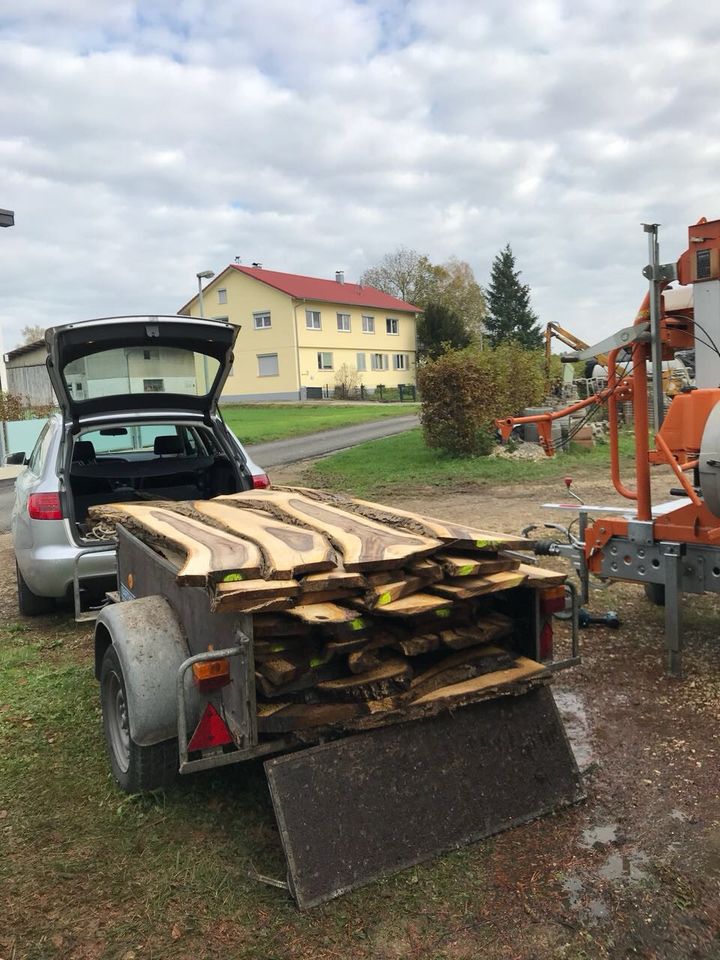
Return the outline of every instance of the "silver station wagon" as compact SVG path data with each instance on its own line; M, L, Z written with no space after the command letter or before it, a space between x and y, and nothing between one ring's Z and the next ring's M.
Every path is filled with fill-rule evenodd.
M267 476L250 458L219 413L218 398L231 367L238 328L225 322L172 316L131 316L90 320L47 330L48 369L61 411L49 419L29 457L22 452L13 458L27 465L18 478L11 523L15 552L20 613L31 616L51 612L57 599L71 599L78 619L89 617L88 610L102 601L106 592L115 587L116 557L112 541L99 540L87 512L93 505L131 501L204 499L227 493L268 486Z

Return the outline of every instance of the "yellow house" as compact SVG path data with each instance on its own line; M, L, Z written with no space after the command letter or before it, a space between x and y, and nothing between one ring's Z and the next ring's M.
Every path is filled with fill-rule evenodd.
M224 389L224 399L232 401L314 399L333 394L336 384L349 376L371 393L379 386L415 385L416 359L416 320L419 308L368 286L345 282L342 272L337 272L335 281L231 264L203 289L202 306L197 295L178 311L184 315L226 320L241 327L235 346L233 369Z

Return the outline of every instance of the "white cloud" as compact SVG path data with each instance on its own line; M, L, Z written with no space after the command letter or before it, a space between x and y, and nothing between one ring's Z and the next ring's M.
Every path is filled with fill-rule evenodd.
M663 257L671 260L685 248L685 227L702 215L720 216L716 201L720 8L707 3L697 23L677 0L514 0L459 0L319 1L315 3L158 0L151 5L119 0L28 0L3 17L0 42L0 205L15 209L17 227L0 232L0 316L4 317L6 349L17 341L21 327L124 312L172 312L193 293L198 269L220 269L236 256L279 269L329 276L344 266L349 279L397 245L413 246L438 261L453 255L468 260L483 283L495 252L511 241L541 320L558 320L589 339L600 338L631 319L643 294L646 241L639 225L643 219L663 222Z

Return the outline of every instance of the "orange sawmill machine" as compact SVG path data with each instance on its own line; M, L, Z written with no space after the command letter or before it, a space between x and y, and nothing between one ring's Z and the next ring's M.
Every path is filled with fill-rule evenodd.
M660 263L657 224L643 225L648 236L649 262L643 272L650 286L633 323L597 345L561 357L567 362L589 359L601 352L608 355L608 384L601 392L563 409L527 417L509 417L495 422L504 441L518 424L535 423L546 454L553 455L552 423L583 409L606 403L609 423L610 468L613 485L626 504L619 506L555 504L545 505L579 512L577 534L568 536L568 543L548 543L540 551L569 558L580 577L585 600L591 573L604 580L621 580L643 584L650 599L665 605L665 630L669 673L678 676L682 670L682 595L720 591L720 266L720 220L702 220L689 227L688 247L676 263ZM677 351L695 349L695 385L686 387L666 404L661 376L648 377L648 370L662 371L662 362L673 358ZM618 437L618 404L632 403L635 446L635 482L632 488L621 477ZM674 477L669 501L654 504L651 489L651 469L664 464ZM692 287L692 300L669 286ZM650 405L654 436L650 440Z

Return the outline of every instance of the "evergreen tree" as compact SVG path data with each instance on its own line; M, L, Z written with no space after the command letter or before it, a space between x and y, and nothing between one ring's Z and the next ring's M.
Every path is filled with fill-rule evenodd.
M527 349L536 349L542 345L543 335L538 323L537 316L530 306L530 287L520 282L520 271L515 269L515 259L509 243L493 260L490 283L486 290L488 314L485 320L485 326L487 334L493 347L503 342L513 340Z
M436 302L429 302L423 314L419 317L417 327L418 357L435 359L441 355L449 349L461 349L469 345L471 338L462 320L458 314L445 304Z

